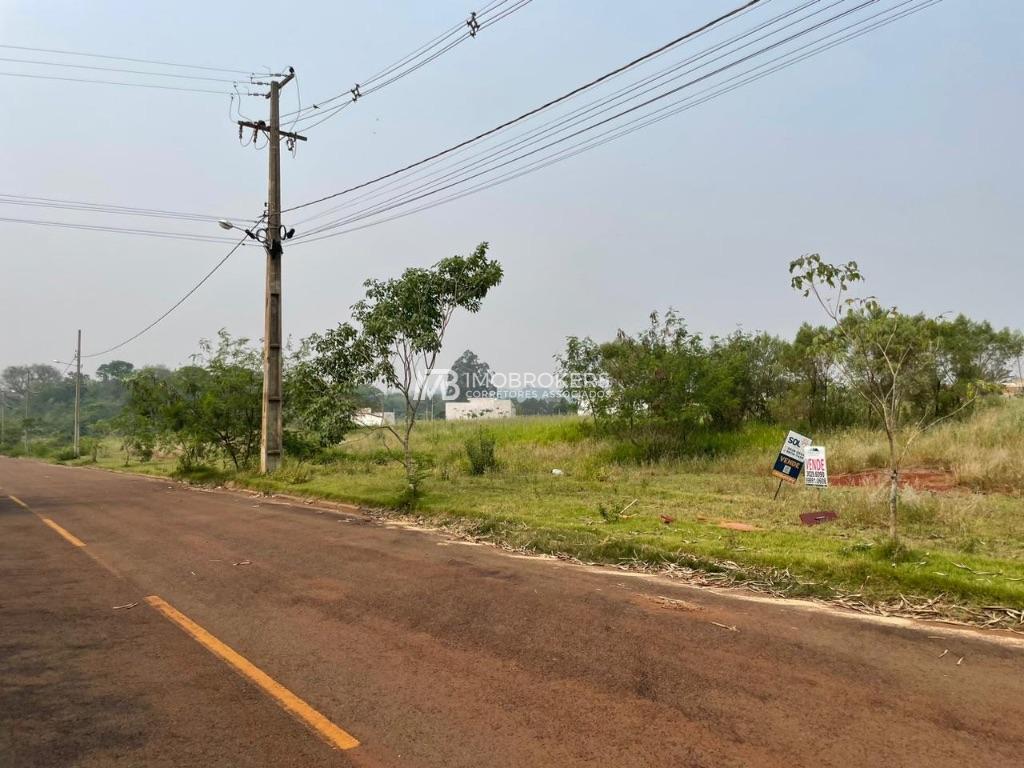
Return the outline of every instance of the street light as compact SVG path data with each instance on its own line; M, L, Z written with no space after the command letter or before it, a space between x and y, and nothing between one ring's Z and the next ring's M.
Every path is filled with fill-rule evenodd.
M219 219L217 223L219 227L225 230L235 230L242 231L250 238L266 245L265 238L260 237L258 234L254 234L251 230L240 227L225 219ZM280 239L285 240L291 239L295 233L295 228L285 229L282 225ZM256 233L266 232L266 229L259 229Z
M225 219L219 219L217 223L219 227L225 230L236 230L244 232L249 238L258 242L263 243L263 239L249 229L242 228Z

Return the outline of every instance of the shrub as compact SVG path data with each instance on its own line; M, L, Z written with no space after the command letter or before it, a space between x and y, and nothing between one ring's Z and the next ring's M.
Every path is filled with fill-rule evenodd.
M80 452L82 457L94 463L98 461L101 445L101 441L95 438L90 438L86 437L81 439L80 448Z
M290 485L299 485L309 482L313 477L313 472L310 466L297 460L286 460L285 463L274 472L273 477L275 480L286 483Z
M300 463L308 461L319 461L322 450L318 440L310 433L287 429L283 432L283 445L286 455Z
M488 470L497 470L498 464L495 452L496 440L493 432L480 426L464 443L469 463L470 474L476 476L484 475Z

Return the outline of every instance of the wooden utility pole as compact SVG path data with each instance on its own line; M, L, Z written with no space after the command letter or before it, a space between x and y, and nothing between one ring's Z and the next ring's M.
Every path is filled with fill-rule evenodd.
M74 424L73 446L75 458L80 457L80 409L81 387L81 332L80 328L77 332L76 354L75 358L76 364L75 391Z
M24 441L24 446L26 453L28 452L29 440L28 426L30 409L31 368L26 371L24 399L24 417L23 421Z
M261 238L266 250L265 319L263 364L264 373L261 436L260 471L265 474L272 472L279 467L282 459L283 425L282 398L283 338L281 304L282 284L282 240L289 236L283 236L281 219L280 166L280 141L283 136L293 142L307 138L280 129L279 92L294 76L294 70L289 69L289 73L280 80L273 80L268 83L270 90L266 96L270 101L269 123L259 122L239 121L240 130L246 127L267 134L269 163L266 236Z

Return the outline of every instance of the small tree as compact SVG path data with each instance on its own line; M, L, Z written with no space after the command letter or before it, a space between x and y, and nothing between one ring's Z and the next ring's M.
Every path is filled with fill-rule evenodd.
M366 296L353 307L353 317L359 328L345 323L323 336L317 344L316 366L323 372L350 372L354 383L378 382L399 392L405 407L403 422L397 425L382 425L381 429L398 440L407 483L407 501L413 504L419 492L421 472L413 456L411 440L419 408L430 388L430 379L452 318L457 310L477 313L489 291L501 282L503 271L498 261L487 258L488 244L484 241L468 256L451 256L428 268L409 268L398 278L383 281L370 280L365 283Z
M813 296L831 321L837 365L846 384L852 389L882 426L887 438L890 478L888 501L890 539L898 543L899 473L911 446L927 429L967 407L974 398L973 392L954 410L937 416L931 398L923 396L935 375L937 362L934 323L922 315L911 316L881 305L872 297L856 298L849 295L851 286L864 279L855 261L842 265L828 264L817 254L810 254L790 262L791 287L807 297Z
M298 350L290 358L284 374L285 402L286 437L304 433L312 438L321 449L339 443L353 426L353 417L359 400L357 383L362 375L360 365L366 362L353 354L332 354L333 349L351 350L351 346L357 335L352 326L342 326L324 335L314 334L303 340ZM292 441L294 447L302 441Z
M257 455L260 442L262 375L261 351L249 345L247 338L233 338L224 330L220 330L216 346L209 340L200 340L200 346L207 375L197 414L196 431L228 457L236 470L252 463Z
M138 438L139 445L126 444L126 451L140 452L154 440L178 454L180 468L189 469L215 452L230 460L236 470L251 464L257 454L260 435L261 403L260 353L244 339L234 339L225 331L220 331L216 345L208 340L200 341L202 353L194 357L194 364L182 367L171 373L156 368L146 368L130 376L127 382L129 396L122 425L127 434Z

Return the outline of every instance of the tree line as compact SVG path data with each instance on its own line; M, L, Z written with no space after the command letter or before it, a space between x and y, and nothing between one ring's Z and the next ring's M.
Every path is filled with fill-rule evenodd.
M726 336L706 336L691 330L678 312L651 313L646 327L636 334L621 330L609 341L570 337L557 362L569 392L603 429L643 444L652 459L666 452L687 452L708 432L732 431L746 422L782 423L811 430L858 425L881 428L884 414L860 391L857 381L875 381L882 390L893 384L880 350L854 361L851 332L877 334L901 360L905 377L899 408L908 416L939 418L955 413L980 394L996 392L1015 369L1024 349L1023 334L964 317L930 318L923 315L895 315L878 307L865 307L845 314L838 325L804 323L790 340L769 333L737 331Z
M677 310L651 314L646 327L634 334L621 330L610 340L570 337L556 359L565 399L520 403L520 413L564 412L577 407L592 415L595 428L633 447L629 457L644 460L715 450L715 437L756 421L812 430L860 424L884 430L889 440L894 493L902 459L915 436L935 422L967 413L981 396L995 392L1022 361L1024 335L967 318L908 314L850 292L863 278L855 262L832 266L813 253L790 263L791 286L824 310L825 323L804 323L791 339L763 332L738 331L725 336L705 336L691 329ZM397 412L396 424L379 424L387 453L403 466L409 497L415 499L425 472L412 449L411 437L418 422L444 410L437 383L424 373L436 370L446 334L457 315L475 313L504 274L483 242L468 255L447 257L428 268L410 268L391 280L367 280L364 298L352 307L351 320L302 340L288 355L284 379L285 453L303 461L339 444L355 428L358 409ZM181 470L218 462L238 470L256 466L260 441L262 357L258 346L222 331L215 340L204 340L188 365L172 370L160 366L138 369L123 360L104 364L82 386L82 418L87 453L106 435L119 435L126 460L149 460L157 450L176 456ZM11 366L0 374L0 447L6 453L62 451L70 441L75 378L49 365ZM494 395L489 365L468 349L451 366L462 398Z
M411 448L411 437L416 424L442 402L428 373L437 367L446 334L456 315L478 312L487 293L502 280L502 267L488 255L488 243L481 243L467 256L450 256L427 268L408 268L398 278L366 281L364 298L352 307L351 320L302 340L288 355L284 379L285 453L302 460L342 441L354 428L358 409L395 410L399 418L396 424L382 424L386 449L403 466L410 496L415 497L424 473ZM219 461L238 471L256 465L260 443L262 375L262 353L254 343L221 330L216 339L203 341L190 363L173 370L159 366L136 369L122 360L99 367L99 381L83 380L83 434L92 439L115 433L121 437L125 460L150 460L156 451L176 456L181 472ZM8 453L60 454L70 440L75 379L49 366L10 367L3 372L4 392L4 435L2 450ZM15 416L13 405L25 405L25 415Z
M73 433L75 386L74 374L47 364L7 366L0 374L0 451L10 454L28 453L47 454L69 451ZM81 414L83 423L88 426L84 433L92 438L82 446L87 452L93 449L95 441L113 430L113 423L124 407L127 400L126 380L134 371L133 365L127 361L116 360L99 366L94 377L83 375L81 385Z

